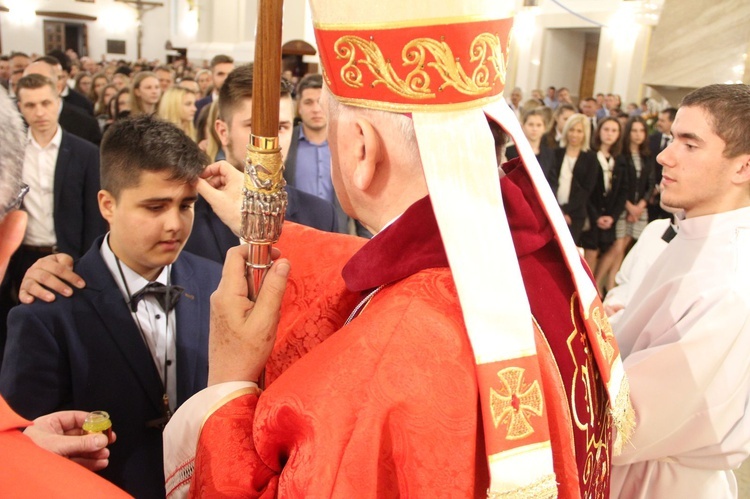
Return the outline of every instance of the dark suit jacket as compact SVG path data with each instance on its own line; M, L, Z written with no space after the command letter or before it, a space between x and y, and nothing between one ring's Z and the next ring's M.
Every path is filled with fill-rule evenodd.
M0 375L0 391L14 410L29 419L58 410L74 409L87 411L102 410L109 412L118 439L111 447L109 466L100 474L136 497L165 497L161 429L146 428L146 422L160 417L163 386L149 350L145 344L120 290L99 252L101 237L75 266L75 271L87 281L87 287L70 298L59 297L52 303L37 301L33 304L15 307L9 317L9 338ZM178 405L207 385L208 365L209 297L219 284L221 267L215 263L183 252L173 266L171 280L186 289L176 307L177 329L176 351Z
M92 244L96 238L106 232L106 223L101 216L96 195L100 189L99 152L97 147L63 130L62 140L55 167L54 192L54 222L57 244L60 250L77 258L81 257Z
M68 94L62 99L71 105L75 106L79 109L83 111L93 117L94 108L93 104L87 97L73 89L68 88Z
M293 128L290 147L286 159L285 157L284 177L288 185L295 186L295 179L297 163L297 155L299 143L300 125L298 125ZM334 196L334 201L333 205L336 211L338 229L333 232L348 233L348 224L349 218L343 210L339 203L338 198Z
M606 193L603 174L597 158L597 163L600 167L598 171L596 184L589 201L588 208L591 233L582 237L585 241L584 247L604 250L615 241L615 224L608 230L600 230L596 224L598 218L602 216L611 216L615 223L624 211L629 187L629 172L622 162L615 161L612 174L610 190Z
M569 215L572 221L570 228L575 242L579 244L579 239L587 217L590 198L595 188L597 180L601 174L599 165L595 155L592 151L580 152L573 170L573 175L569 198L569 202L561 207L563 213ZM556 163L555 178L559 178L559 174L565 157L566 148L557 148L555 152Z
M617 161L623 164L620 166L627 169L629 181L628 195L627 198L631 203L637 203L644 198L648 200L653 188L653 162L653 156L642 157L642 169L639 176L636 172L635 165L631 156L629 153L624 153L619 156Z
M196 107L196 111L194 117L194 122L198 123L197 122L201 109L207 105L210 105L213 101L213 93L209 93L207 96L200 99L196 101L195 105Z
M230 248L239 245L239 239L221 220L203 198L199 198L195 205L195 217L192 231L184 250L217 262L223 263L227 252ZM332 205L326 201L317 197L303 192L287 184L288 205L285 220L316 228L323 231L336 232L336 219L334 210Z
M66 131L98 146L101 141L101 131L97 120L92 116L72 105L63 101L62 109L59 117L59 125Z
M549 148L543 139L540 144L540 151L536 158L553 192L556 192L559 173L557 170L556 161L554 150ZM509 160L513 159L519 156L515 145L511 145L506 150L506 158Z

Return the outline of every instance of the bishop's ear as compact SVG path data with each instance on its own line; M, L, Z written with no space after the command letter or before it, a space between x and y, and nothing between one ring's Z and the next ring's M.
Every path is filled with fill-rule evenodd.
M355 155L356 167L353 173L352 181L357 188L363 191L368 189L376 176L378 167L382 161L383 145L381 136L368 120L359 117L353 124L356 130L355 137Z

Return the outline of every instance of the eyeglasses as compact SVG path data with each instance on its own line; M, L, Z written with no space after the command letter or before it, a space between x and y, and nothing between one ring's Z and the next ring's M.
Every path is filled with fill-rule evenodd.
M20 190L16 197L12 200L4 207L0 211L0 219L4 218L8 213L19 208L21 205L27 193L29 192L30 188L27 184L21 184Z

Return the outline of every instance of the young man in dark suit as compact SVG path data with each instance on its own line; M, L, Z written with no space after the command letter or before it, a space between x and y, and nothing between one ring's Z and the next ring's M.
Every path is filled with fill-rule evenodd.
M251 66L246 65L235 68L223 84L219 99L219 116L215 125L221 144L224 157L231 165L240 171L244 171L245 153L250 130L250 125L252 114L252 88L253 74ZM227 250L239 243L238 237L219 219L205 200L200 199L196 204L196 216L194 234L188 241L186 249L191 252L223 263ZM334 207L331 203L295 188L287 184L288 203L286 219L298 223L331 232L337 232L338 224ZM292 131L293 105L291 97L291 87L284 81L281 88L279 137L283 157L288 154Z
M171 412L190 396L206 386L210 293L218 286L221 270L219 264L181 252L192 228L197 179L205 164L204 157L193 141L171 124L145 116L118 122L110 128L102 144L102 189L98 195L98 207L110 226L110 232L97 240L74 268L88 285L76 293L70 298L15 307L9 318L9 339L0 376L0 392L18 413L30 419L59 409L103 410L108 412L119 437L111 449L109 466L101 475L137 497L164 497L161 430Z
M97 147L65 131L57 122L61 101L53 81L39 74L31 74L19 80L17 89L18 105L29 127L28 140L25 149L23 178L32 188L23 205L29 216L29 222L22 246L11 259L4 283L0 289L0 350L5 342L5 319L10 308L18 303L16 297L24 273L38 258L60 251L77 258L83 255L97 237L107 230L97 205L97 193L99 189L99 152Z
M52 80L55 84L56 91L61 97L61 107L58 120L61 127L71 133L98 146L101 141L101 131L98 123L93 114L78 106L68 98L71 94L66 84L66 78L59 63L54 57L44 56L37 59L24 69L24 76L31 74L40 74Z

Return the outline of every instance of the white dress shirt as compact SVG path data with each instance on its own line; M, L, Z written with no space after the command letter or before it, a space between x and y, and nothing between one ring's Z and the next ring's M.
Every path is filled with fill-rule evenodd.
M137 312L131 313L151 353L155 365L163 383L165 378L165 365L169 360L167 367L167 393L170 404L170 409L174 412L177 400L176 385L176 315L174 309L167 314L155 296L147 295L138 302ZM104 261L118 285L123 296L129 307L131 296L141 290L150 282L131 269L120 260L121 273L118 267L116 258L109 245L109 233L100 247L100 253ZM164 267L159 275L154 281L165 285L169 284L169 277L171 270L171 264ZM123 283L123 276L127 284Z
M558 181L557 200L560 206L568 205L573 178L573 172L577 158L571 157L565 154L562 164Z
M62 128L58 125L56 134L47 146L42 147L34 138L30 129L28 132L22 174L23 181L31 188L24 200L24 208L28 215L28 220L24 243L33 246L53 246L57 243L54 225L54 185L55 169L62 136Z

